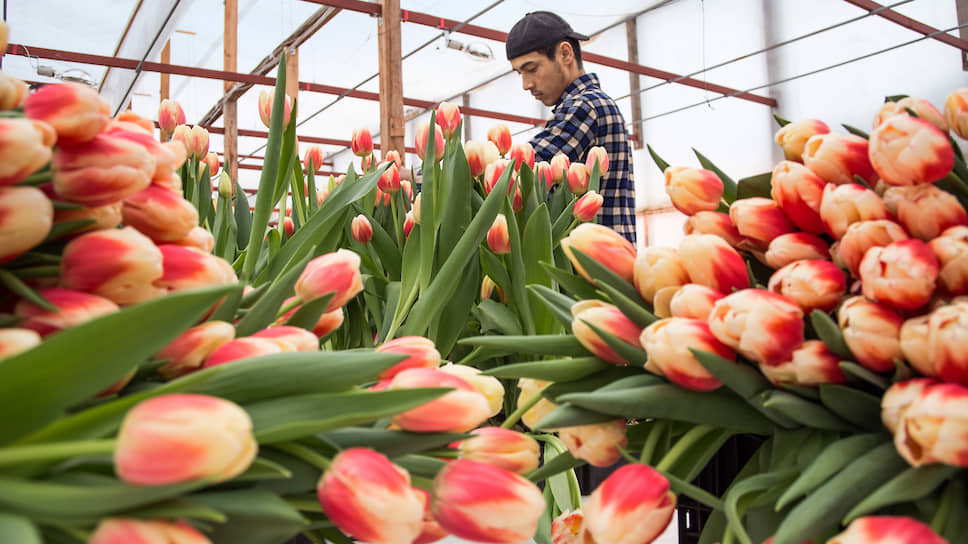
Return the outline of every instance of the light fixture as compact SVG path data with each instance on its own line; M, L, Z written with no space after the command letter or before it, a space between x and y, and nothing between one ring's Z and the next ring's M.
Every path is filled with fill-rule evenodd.
M36 65L36 73L41 76L48 77L61 80L61 81L79 83L93 87L97 85L93 78L89 73L82 69L76 68L69 68L61 72L57 72L53 67L45 65Z
M494 59L494 55L492 50L488 44L480 41L465 43L453 37L448 33L443 38L443 48L459 51L463 52L473 59L482 62L487 62ZM442 46L438 46L439 51Z

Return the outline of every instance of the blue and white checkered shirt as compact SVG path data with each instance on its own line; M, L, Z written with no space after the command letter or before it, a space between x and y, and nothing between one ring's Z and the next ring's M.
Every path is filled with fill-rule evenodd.
M554 116L530 142L538 159L548 161L559 152L566 154L571 162L585 162L588 150L595 146L603 146L610 160L608 170L600 182L600 192L604 201L598 216L598 222L617 231L634 244L636 240L634 207L635 203L631 155L631 150L623 116L612 98L602 91L597 75L590 73L580 76L567 87L553 109Z

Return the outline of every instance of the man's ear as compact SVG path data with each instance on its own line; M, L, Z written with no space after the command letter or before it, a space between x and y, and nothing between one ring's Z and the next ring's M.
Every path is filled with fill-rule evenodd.
M566 65L575 61L574 51L571 45L568 41L560 41L557 47L557 52L560 59L562 63Z

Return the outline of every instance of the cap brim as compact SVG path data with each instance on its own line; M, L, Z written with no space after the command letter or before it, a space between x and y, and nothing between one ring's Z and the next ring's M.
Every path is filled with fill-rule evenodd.
M586 35L575 32L571 32L568 36L568 37L573 38L579 41L586 41L590 40L590 37Z

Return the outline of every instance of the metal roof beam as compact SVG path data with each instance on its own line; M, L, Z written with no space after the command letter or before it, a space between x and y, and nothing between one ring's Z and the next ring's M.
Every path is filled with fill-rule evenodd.
M871 12L878 10L877 15L910 30L917 32L925 36L929 36L936 40L964 51L968 51L968 41L962 39L945 33L939 33L939 30L914 19L901 14L891 9L884 9L884 6L871 0L844 0L853 5Z

